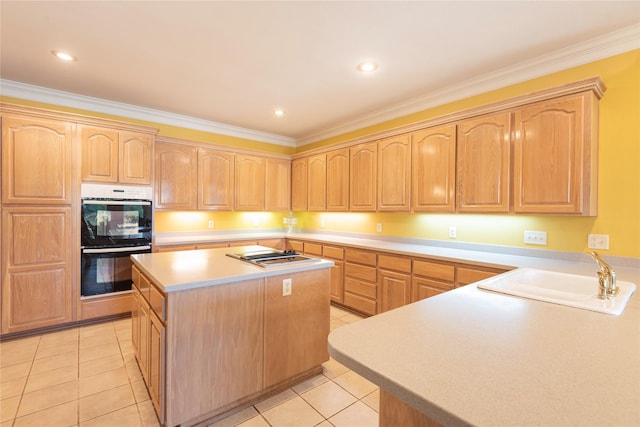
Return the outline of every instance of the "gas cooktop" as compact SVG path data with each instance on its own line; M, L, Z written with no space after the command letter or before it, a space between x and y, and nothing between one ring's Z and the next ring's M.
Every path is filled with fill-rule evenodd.
M267 250L261 250L226 254L227 256L265 268L281 266L302 263L319 262L320 259L308 257L297 253L295 250L289 250L281 251L271 249Z

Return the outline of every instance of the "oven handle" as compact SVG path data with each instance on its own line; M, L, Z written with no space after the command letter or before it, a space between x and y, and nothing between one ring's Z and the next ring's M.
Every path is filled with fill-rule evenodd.
M82 202L83 205L135 205L150 206L152 202L148 201L136 201L132 200L128 201L118 200L105 200L83 199Z
M143 246L128 247L114 248L110 248L88 249L82 249L82 253L96 254L103 253L126 252L134 252L146 250L150 250L152 246L147 245Z

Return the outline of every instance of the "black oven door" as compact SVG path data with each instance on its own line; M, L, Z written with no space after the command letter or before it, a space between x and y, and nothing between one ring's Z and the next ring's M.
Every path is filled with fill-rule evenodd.
M129 256L133 254L151 253L151 246L141 246L138 247L102 248L94 249L82 249L81 262L81 295L83 298L130 291L132 284L132 263Z
M81 247L86 248L102 248L118 246L132 246L149 245L151 241L152 208L149 200L116 200L94 199L82 199Z

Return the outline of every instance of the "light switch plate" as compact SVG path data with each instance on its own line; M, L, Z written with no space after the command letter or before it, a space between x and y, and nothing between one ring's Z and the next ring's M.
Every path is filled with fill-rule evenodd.
M609 235L599 234L588 234L588 249L594 249L609 250Z
M527 244L540 245L545 246L547 243L547 233L543 231L524 231L524 243Z

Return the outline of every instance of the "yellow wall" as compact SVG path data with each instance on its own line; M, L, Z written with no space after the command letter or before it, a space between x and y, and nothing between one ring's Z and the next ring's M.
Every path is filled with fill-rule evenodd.
M600 76L607 87L600 104L599 173L599 213L597 217L530 216L510 215L362 214L298 213L300 227L318 229L324 219L324 230L366 233L443 240L449 240L448 233L450 225L457 228L457 241L579 252L587 250L587 234L608 234L610 238L610 250L601 253L640 258L640 50L626 53L434 108L302 147L301 151L347 141L364 135L470 108L589 77ZM547 231L548 235L547 246L532 246L523 244L523 230ZM376 233L376 223L382 224L383 233Z
M251 230L258 231L283 227L283 217L289 213L277 212L226 212L182 211L156 211L154 219L154 228L155 232L183 232L206 231ZM210 219L214 221L214 229L208 227Z

